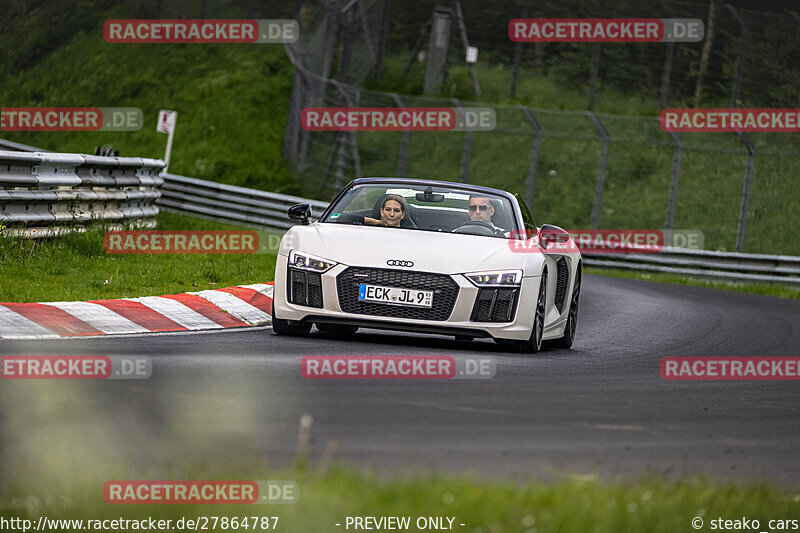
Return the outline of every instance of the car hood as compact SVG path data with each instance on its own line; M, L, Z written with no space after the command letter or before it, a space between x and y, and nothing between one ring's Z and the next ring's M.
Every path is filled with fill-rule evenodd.
M286 255L293 249L323 257L343 264L381 268L401 268L416 271L438 272L450 274L495 269L523 268L526 261L522 254L511 252L508 239L450 233L325 223L317 223L306 226L296 226L287 232L281 244L280 254ZM393 267L386 264L388 260L413 261L413 267Z

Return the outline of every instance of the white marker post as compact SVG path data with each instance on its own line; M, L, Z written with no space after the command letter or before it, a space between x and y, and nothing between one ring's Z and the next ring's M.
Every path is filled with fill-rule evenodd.
M174 133L177 119L177 111L161 110L159 114L158 122L156 131L159 132L168 134L167 143L164 160L166 164L162 172L166 173L169 165Z

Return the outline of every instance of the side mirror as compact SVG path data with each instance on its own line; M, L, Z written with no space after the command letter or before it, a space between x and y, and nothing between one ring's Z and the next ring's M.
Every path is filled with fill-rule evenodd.
M310 224L310 219L312 215L312 210L310 205L302 203L303 204L296 204L289 208L287 212L290 219L297 222L301 222L304 226Z
M552 244L562 244L567 243L570 237L569 232L559 227L546 224L541 227L539 234L539 243L542 248L547 249Z

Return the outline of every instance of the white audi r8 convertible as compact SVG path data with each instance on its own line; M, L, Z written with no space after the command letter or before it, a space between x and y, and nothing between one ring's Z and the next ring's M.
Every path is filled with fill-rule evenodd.
M343 188L318 221L311 222L311 206L301 203L289 209L290 218L301 223L287 231L281 242L276 265L273 304L273 331L279 335L307 335L314 324L322 332L354 333L359 327L451 335L461 339L490 338L529 353L538 353L544 340L563 348L572 346L576 330L581 277L581 255L566 231L554 226L536 227L525 203L516 195L487 187L421 179L397 178L358 178Z

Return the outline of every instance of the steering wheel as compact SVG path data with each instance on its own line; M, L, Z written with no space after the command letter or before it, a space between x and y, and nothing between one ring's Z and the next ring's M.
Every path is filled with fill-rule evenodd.
M475 220L477 221L468 221L460 225L460 226L453 230L453 233L460 233L478 235L483 235L492 236L497 235L499 230L489 223Z

